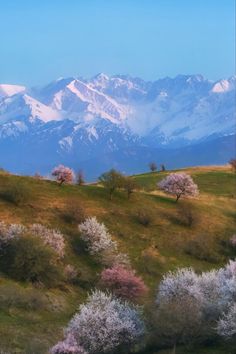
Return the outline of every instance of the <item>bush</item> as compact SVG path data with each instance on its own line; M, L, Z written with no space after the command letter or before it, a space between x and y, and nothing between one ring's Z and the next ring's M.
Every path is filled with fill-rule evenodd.
M4 284L0 286L0 309L4 310L12 308L20 308L28 310L39 310L47 308L48 303L46 298L39 290L33 289L27 289L23 288L18 285L14 284Z
M14 182L4 190L0 192L0 198L2 198L4 200L17 206L19 206L26 203L27 202L31 199L31 192L29 188L24 184L21 182Z
M147 291L147 289L143 281L140 277L136 276L134 271L130 269L126 269L120 265L116 265L111 268L106 269L102 271L101 278L101 285L105 288L109 289L112 293L118 297L125 298L123 299L134 301L143 296Z
M1 255L1 268L5 273L14 279L22 281L28 281L34 283L41 283L47 286L55 286L61 279L61 273L58 265L53 262L55 259L55 253L50 248L45 246L40 239L30 236L23 236L19 238L13 239L10 244L6 247Z
M178 207L178 219L182 225L189 227L194 226L198 221L198 214L196 209L192 204L185 202L184 203L182 202Z
M75 224L82 223L86 218L86 213L84 208L78 200L71 199L67 201L65 205L65 209L63 212L62 217L64 220L66 222L70 224Z
M147 227L148 226L153 222L153 217L149 210L141 209L143 210L139 210L136 216L138 222L142 225Z
M196 238L197 239L188 240L184 248L186 254L193 256L193 257L202 261L206 261L212 263L216 263L222 260L220 256L214 249L214 245L212 241L209 237L208 235L201 235Z

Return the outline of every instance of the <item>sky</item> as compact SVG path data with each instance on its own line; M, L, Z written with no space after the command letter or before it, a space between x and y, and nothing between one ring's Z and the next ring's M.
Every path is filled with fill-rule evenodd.
M0 83L7 83L24 84L30 86L42 85L59 77L80 76L88 78L101 72L111 75L120 74L127 74L149 80L153 80L167 76L173 77L179 74L202 74L207 78L214 80L231 76L235 71L235 29L234 0L0 0Z

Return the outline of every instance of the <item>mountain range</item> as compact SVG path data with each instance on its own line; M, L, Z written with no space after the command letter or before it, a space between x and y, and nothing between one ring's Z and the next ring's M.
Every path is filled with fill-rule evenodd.
M147 170L149 161L154 161L158 164L165 164L167 168L173 168L197 165L218 164L225 163L235 155L235 108L236 76L216 81L207 80L202 75L179 75L174 78L168 77L154 81L148 81L123 75L109 76L102 73L90 79L76 78L60 78L43 87L32 88L16 85L0 84L0 166L18 174L33 174L37 172L47 176L55 165L62 163L77 170L83 169L88 180L96 179L104 170L114 167L125 173L135 173Z

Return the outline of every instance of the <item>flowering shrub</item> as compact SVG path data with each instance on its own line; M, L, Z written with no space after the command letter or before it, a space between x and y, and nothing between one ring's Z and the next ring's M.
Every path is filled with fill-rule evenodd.
M64 236L57 230L49 229L44 226L40 224L34 224L28 227L28 228L22 225L18 224L12 224L8 225L3 222L0 222L0 249L7 245L15 239L27 234L31 234L33 236L39 237L45 245L50 247L56 253L61 257L65 256L64 255L65 250L65 245Z
M77 345L77 343L73 335L69 333L65 340L58 342L50 351L51 354L87 354L87 353L81 346Z
M81 238L86 242L88 249L91 254L98 254L104 251L117 249L116 248L116 242L112 241L111 237L106 228L104 224L97 221L96 217L88 217L83 223L79 224L79 230L81 233Z
M73 170L68 167L66 167L63 165L58 165L60 166L55 167L52 172L52 176L54 176L61 186L64 183L72 183L75 177Z
M142 321L140 318L140 311L138 307L132 306L127 303L115 298L110 294L95 290L89 297L87 303L80 306L79 311L72 319L67 329L67 334L72 334L81 345L90 353L109 353L122 348L128 348L137 341L144 332L144 326Z
M224 337L229 338L233 337L236 338L236 303L234 303L230 308L228 312L224 314L222 318L218 321L217 330L217 331L219 335Z
M55 256L54 252L50 248L45 246L40 238L26 235L23 235L17 238L13 238L1 254L0 261L0 267L2 272L3 272L12 278L21 281L25 281L34 283L43 284L50 287L58 284L62 278L61 273L60 266L53 261Z
M172 173L162 180L158 185L159 188L167 193L172 194L176 196L176 202L182 196L196 196L198 193L198 188L197 186L189 175L185 173Z
M111 268L106 269L102 271L101 278L101 284L105 287L112 291L116 296L121 297L128 300L136 300L140 297L144 295L147 289L143 281L140 277L136 276L134 271L130 269L126 269L121 265L116 265Z
M3 222L0 222L0 249L3 248L9 244L13 239L17 238L23 234L25 232L26 228L23 226L19 224L12 224L8 225Z
M40 224L34 224L29 227L29 232L34 236L40 237L44 244L48 246L54 250L58 255L61 259L64 255L65 251L65 245L64 236L58 230L50 229Z

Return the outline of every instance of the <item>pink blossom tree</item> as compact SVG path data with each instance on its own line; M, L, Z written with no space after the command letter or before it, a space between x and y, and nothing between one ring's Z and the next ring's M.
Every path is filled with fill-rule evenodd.
M199 194L197 185L193 182L192 177L185 173L172 173L162 180L158 185L159 188L167 193L171 194L176 196L176 202L178 201L181 196L195 196Z
M61 185L64 183L72 183L75 177L73 170L68 167L63 166L65 165L60 165L56 167L55 167L52 172L52 176L56 178L56 179L59 183Z
M142 279L136 275L132 269L127 269L121 265L114 265L114 267L103 270L101 274L101 285L110 290L114 294L119 297L123 298L127 300L136 300L147 292L147 288L144 283Z

